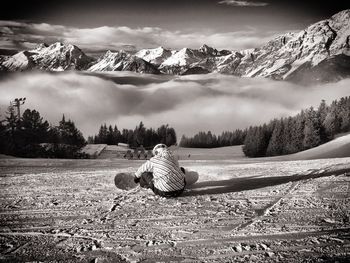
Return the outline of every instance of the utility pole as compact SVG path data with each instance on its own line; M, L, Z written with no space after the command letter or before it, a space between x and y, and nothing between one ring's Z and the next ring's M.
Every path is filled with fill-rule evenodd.
M17 109L18 120L19 122L21 117L20 110L20 106L24 104L26 99L27 98L15 98L15 99L12 103L11 101L11 106L16 107Z

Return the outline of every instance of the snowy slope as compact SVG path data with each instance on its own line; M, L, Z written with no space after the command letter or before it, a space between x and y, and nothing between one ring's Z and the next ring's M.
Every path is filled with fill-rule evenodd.
M193 63L199 61L204 58L204 55L196 50L188 48L184 48L176 52L169 58L162 63L161 67L170 66L185 66Z
M236 74L241 76L252 77L260 76L263 77L270 77L276 79L287 79L292 80L297 78L301 69L311 69L316 67L323 61L331 59L340 55L349 56L350 52L349 40L350 36L350 10L345 10L327 19L311 25L307 28L297 33L290 33L279 36L272 40L262 47L257 49L250 53L250 57L243 63L238 66Z
M149 49L143 49L137 52L135 55L136 56L148 62L157 66L158 66L161 64L173 54L174 52L168 49L166 49L162 47L157 47L159 48Z
M329 142L316 147L304 151L289 155L286 156L285 159L292 160L303 160L310 159L333 158L337 158L350 157L350 134L349 134L342 136L335 139Z
M136 56L130 54L124 51L113 52L108 50L97 62L97 63L91 66L87 71L131 71L135 72L142 73L158 74L159 72L155 66L148 62Z
M201 73L206 73L216 71L221 72L217 69L217 65L223 62L227 56L232 56L232 52L225 50L219 51L213 48L206 45L204 45L197 49L184 48L176 52L161 64L159 68L162 72L170 74L187 74L191 69L195 69L194 73L201 71Z
M37 69L55 71L60 71L67 70L71 69L80 70L86 69L91 62L93 62L93 59L87 56L77 47L73 45L69 44L65 44L58 42L51 45L43 44L39 44L35 49L28 51L23 51L16 54L8 57L4 59L2 63L2 67L6 70L11 71L20 71L30 69Z
M29 69L34 67L34 63L32 59L31 58L31 53L27 51L22 51L12 56L4 57L2 63L1 62L2 68L3 70L12 71L21 71Z
M204 69L209 72L216 72L246 77L266 77L281 80L288 80L307 83L314 82L319 82L336 81L346 77L350 77L350 10L345 10L336 14L329 19L323 20L311 25L304 30L297 32L284 34L277 37L270 41L262 47L234 52L226 51L220 51L204 46L197 50L185 48L177 52L162 63L159 67L161 71L171 74L184 74L194 67Z

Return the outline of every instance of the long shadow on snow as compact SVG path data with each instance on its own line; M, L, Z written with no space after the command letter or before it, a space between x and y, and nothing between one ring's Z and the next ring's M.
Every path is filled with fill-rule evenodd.
M195 196L211 194L218 194L236 192L256 189L283 184L290 182L300 181L305 180L329 176L334 175L338 175L350 173L350 169L349 165L343 166L339 166L324 169L314 170L305 174L296 174L289 176L280 176L272 177L256 178L252 177L244 178L235 178L227 180L215 181L210 181L200 182L195 184L188 187L188 190L183 193L182 196Z

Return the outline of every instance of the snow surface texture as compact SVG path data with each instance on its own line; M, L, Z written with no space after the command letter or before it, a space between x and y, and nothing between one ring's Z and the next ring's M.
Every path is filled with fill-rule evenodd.
M137 262L141 261L162 262L176 261L185 262L299 262L300 258L312 262L323 260L329 262L348 262L350 251L349 241L350 219L349 189L350 185L350 158L337 158L285 161L274 158L243 158L240 147L225 147L216 149L193 149L190 154L201 156L200 160L180 159L180 165L199 174L198 181L188 187L180 197L171 199L155 196L152 191L137 187L128 191L117 189L114 183L115 173L133 173L144 161L131 160L74 160L5 158L0 160L1 173L0 180L1 188L0 239L0 259L7 262L24 261L75 261L82 258L84 262ZM317 154L324 153L339 155L336 150L349 145L350 134L338 138L328 144L330 150L322 146L315 148ZM183 148L171 148L182 157L190 153ZM209 155L221 156L221 159L204 159ZM222 158L231 154L231 159Z
M345 174L350 171L349 158L310 161L264 162L253 160L249 163L238 163L234 161L186 161L179 164L200 173L199 180L179 198L167 199L156 196L149 190L138 188L128 191L118 190L114 185L114 177L117 172L134 172L141 162L125 160L80 160L4 159L0 160L1 173L0 182L3 188L0 192L1 204L0 225L0 260L9 262L38 260L42 262L55 261L114 262L205 262L299 262L301 258L310 262L316 262L321 258L328 262L347 262L350 254L349 243L350 218L349 195L350 177Z

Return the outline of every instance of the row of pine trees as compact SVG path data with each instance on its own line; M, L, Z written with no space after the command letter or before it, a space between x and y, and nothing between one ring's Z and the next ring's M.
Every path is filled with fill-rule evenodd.
M73 121L65 119L64 115L58 125L51 125L41 117L39 112L35 110L26 109L21 117L15 114L14 108L9 107L6 117L0 123L0 153L22 157L39 157L62 158L76 158L80 157L78 152L80 148L86 144L86 142L81 132L76 127Z
M167 144L168 146L177 144L177 139L175 129L166 125L162 125L156 129L150 128L146 128L142 121L138 126L136 126L134 130L130 129L125 129L119 130L116 125L113 128L112 125L107 126L106 124L101 125L97 135L88 137L88 143L95 144L101 144L116 145L119 143L124 143L129 144L129 146L133 148L141 146L141 145L146 148L150 148L159 143Z
M245 138L248 130L240 130L238 129L232 132L228 131L222 132L222 134L217 136L211 133L211 131L205 132L202 131L192 137L187 137L183 135L180 142L180 147L197 148L210 148L230 146L243 144Z
M292 117L275 119L266 124L250 127L244 130L227 131L218 136L210 132L200 132L192 137L183 136L180 143L181 147L211 148L244 144L243 150L247 157L259 157L289 154L312 148L333 139L337 134L350 132L350 97L344 97L334 101L329 105L323 100L317 109L311 107ZM14 108L10 107L4 120L0 122L0 153L17 156L28 157L76 158L79 149L86 144L84 137L71 120L66 120L64 116L58 125L51 125L41 117L39 111L26 109L21 117L16 116ZM177 144L176 131L167 125L163 125L156 129L147 128L141 123L133 129L126 129L118 130L117 126L112 127L105 124L101 126L97 135L88 137L88 143L115 145L119 143L126 143L133 147L143 146L149 148L159 143L163 143L169 146ZM42 143L52 145L47 149L43 149Z
M288 154L294 153L312 148L331 140L338 134L345 133L350 131L350 97L344 97L339 100L335 100L329 105L323 100L317 109L312 107L302 111L294 117L283 118L278 120L276 119L267 124L259 126L250 127L245 138L243 150L246 156L253 157L272 156Z
M87 143L82 134L72 120L66 120L64 115L58 125L52 125L42 118L39 112L35 110L26 109L20 118L13 107L9 107L5 119L0 122L0 153L14 156L25 157L74 158L85 158L88 157L78 151ZM119 143L128 143L132 148L142 146L150 148L159 143L163 143L169 146L177 143L177 139L175 129L166 125L161 125L158 129L146 128L142 121L134 130L123 128L120 132L116 126L112 127L105 124L101 126L97 135L88 137L88 143L116 145Z
M294 117L275 119L266 124L250 127L244 130L236 130L232 132L227 131L217 136L209 131L207 132L200 132L192 137L181 136L180 146L194 148L208 148L239 145L244 144L243 149L246 156L251 157L258 157L282 155L294 153L312 148L331 140L338 134L343 133L350 132L350 97L344 97L334 101L328 106L323 99L317 109L312 107L302 111Z
M25 157L74 158L87 158L79 150L87 143L82 134L72 120L66 120L64 115L58 125L52 125L42 118L39 112L35 110L26 109L21 116L15 112L15 108L10 106L4 120L0 121L0 153L14 156ZM158 129L146 128L142 121L134 130L123 128L120 132L116 126L112 127L105 124L101 126L97 135L88 137L88 143L116 145L119 143L128 143L132 148L142 146L150 148L159 143L163 143L169 146L177 144L177 139L175 129L166 125L161 125Z

